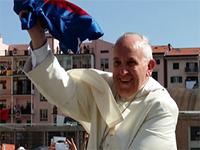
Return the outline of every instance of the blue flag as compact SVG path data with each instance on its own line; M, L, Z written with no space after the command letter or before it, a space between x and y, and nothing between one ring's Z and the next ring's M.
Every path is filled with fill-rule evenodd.
M41 21L43 29L47 29L52 36L59 41L60 48L63 53L67 54L69 49L75 53L79 52L79 47L82 42L87 39L90 40L95 40L103 36L103 32L95 20L86 12L81 8L67 1L63 0L14 0L14 10L18 15L20 11L24 9L29 11L29 13L22 15L21 20L22 25L22 29L25 30L29 29L33 27L38 17Z

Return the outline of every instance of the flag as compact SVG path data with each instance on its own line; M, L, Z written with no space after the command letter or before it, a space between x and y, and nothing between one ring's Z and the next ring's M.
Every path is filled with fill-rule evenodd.
M85 11L81 8L70 2L63 0L14 0L14 8L15 13L19 14L22 9L30 11L28 14L23 14L21 18L22 28L23 30L32 28L35 24L37 17L41 20L43 28L48 30L53 37L58 40L61 51L66 54L70 48L73 52L73 53L77 53L79 51L79 47L82 42L87 39L90 40L95 40L103 36L103 32L95 20Z
M0 120L8 120L9 114L9 109L4 109L0 110Z

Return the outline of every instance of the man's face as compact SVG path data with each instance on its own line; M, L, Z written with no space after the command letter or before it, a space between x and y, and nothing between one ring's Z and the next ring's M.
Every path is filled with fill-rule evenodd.
M127 36L120 40L115 44L114 51L113 56L114 54L113 60L114 66L113 75L114 81L116 88L117 91L121 97L128 97L136 93L140 88L147 80L151 73L149 69L149 67L148 62L147 62L141 49L140 48L136 49L133 47L136 41L141 40L141 37L140 37L136 35L134 36Z

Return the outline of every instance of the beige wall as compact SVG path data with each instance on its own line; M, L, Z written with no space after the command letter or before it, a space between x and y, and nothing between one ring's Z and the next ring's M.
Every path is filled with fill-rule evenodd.
M158 73L158 82L162 85L164 86L164 61L163 57L160 57L154 56L154 59L159 59L160 60L160 64L156 64L156 65L153 71Z
M83 43L81 44L82 48L84 45L87 46L87 44L90 48L90 52L93 53L95 58L94 57L95 67L93 68L100 69L101 69L101 59L104 58L108 58L109 60L109 68L104 70L107 71L112 72L113 68L113 62L112 58L113 52L113 46L114 44L101 40L94 40L90 43ZM110 52L106 53L101 53L101 50L107 50Z
M168 88L172 88L177 87L184 88L185 86L185 80L187 76L200 76L196 73L186 73L185 71L186 63L189 62L197 62L197 58L196 60L192 59L185 59L187 58L179 59L177 58L176 60L168 59L167 62L167 72L168 72L167 76ZM182 78L182 83L171 83L171 77L173 76L181 76ZM173 69L173 63L179 63L179 69Z

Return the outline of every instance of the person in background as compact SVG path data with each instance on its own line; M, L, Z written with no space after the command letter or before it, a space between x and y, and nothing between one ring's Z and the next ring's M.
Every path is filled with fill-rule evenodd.
M77 150L77 148L73 140L73 138L71 138L71 141L67 139L66 143L70 144L69 145L69 150ZM47 150L55 150L56 144L58 142L55 142L49 146Z
M24 67L24 72L41 93L51 104L56 105L59 110L64 114L76 120L81 123L90 136L87 149L112 150L110 149L129 150L142 150L146 149L151 150L177 150L175 133L178 115L178 107L165 88L151 77L152 72L155 66L155 62L152 56L152 50L148 40L145 36L135 33L126 33L118 38L114 46L113 53L113 73L92 69L73 69L66 72L61 66L49 47L44 30L39 19L36 23L28 32L31 38L30 48L31 54ZM27 12L22 10L18 17Z
M84 145L85 143L85 149L87 149L89 139L89 135L86 131L85 134L85 140Z

